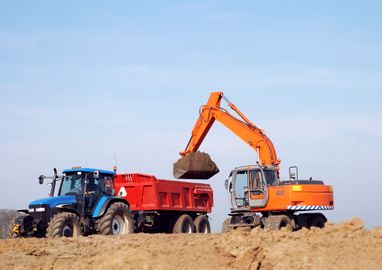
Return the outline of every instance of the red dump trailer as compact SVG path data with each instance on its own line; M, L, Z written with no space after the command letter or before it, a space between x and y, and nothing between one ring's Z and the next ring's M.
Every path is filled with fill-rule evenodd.
M135 232L157 232L190 233L194 232L205 233L210 233L210 225L207 213L210 213L213 206L213 192L209 184L157 179L156 176L137 173L132 173L128 174L115 174L114 179L115 188L117 195L126 199L130 205L130 209L134 216L136 226L135 227Z

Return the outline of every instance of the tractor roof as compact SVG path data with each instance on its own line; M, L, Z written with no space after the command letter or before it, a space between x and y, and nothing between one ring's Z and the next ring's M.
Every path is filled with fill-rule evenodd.
M77 168L67 169L62 172L64 173L68 173L79 172L83 172L92 173L96 171L99 171L99 173L113 175L116 173L114 171L110 171L106 170L91 168L85 168L75 167Z

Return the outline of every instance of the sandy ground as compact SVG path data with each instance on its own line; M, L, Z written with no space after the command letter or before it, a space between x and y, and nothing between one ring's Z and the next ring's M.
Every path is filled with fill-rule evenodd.
M92 236L88 237L57 239L13 239L0 241L0 269L154 269L307 269L382 269L382 227L369 230L363 229L362 221L358 219L353 219L340 224L329 224L325 229L301 230L296 232L280 231L268 231L260 229L242 229L223 234L198 235L142 234L133 234L119 237L109 236Z

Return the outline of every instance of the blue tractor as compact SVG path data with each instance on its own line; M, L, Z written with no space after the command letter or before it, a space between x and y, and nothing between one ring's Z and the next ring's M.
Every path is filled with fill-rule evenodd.
M16 218L12 231L13 237L30 237L28 236L53 238L60 237L73 237L81 235L99 234L108 235L120 235L134 232L134 221L129 209L129 203L123 198L116 196L113 177L116 172L104 170L88 168L76 167L63 171L63 175L59 176L54 168L54 175L50 177L41 175L38 182L42 185L45 179L52 179L51 186L50 197L33 201L29 205L29 209L18 211L24 213Z

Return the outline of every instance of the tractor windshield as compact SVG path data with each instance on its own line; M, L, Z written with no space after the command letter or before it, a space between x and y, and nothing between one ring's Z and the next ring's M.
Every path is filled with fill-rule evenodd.
M64 196L68 194L68 193L72 193L72 195L77 194L82 194L83 190L83 174L80 172L74 172L76 173L68 174L64 175L58 196Z

